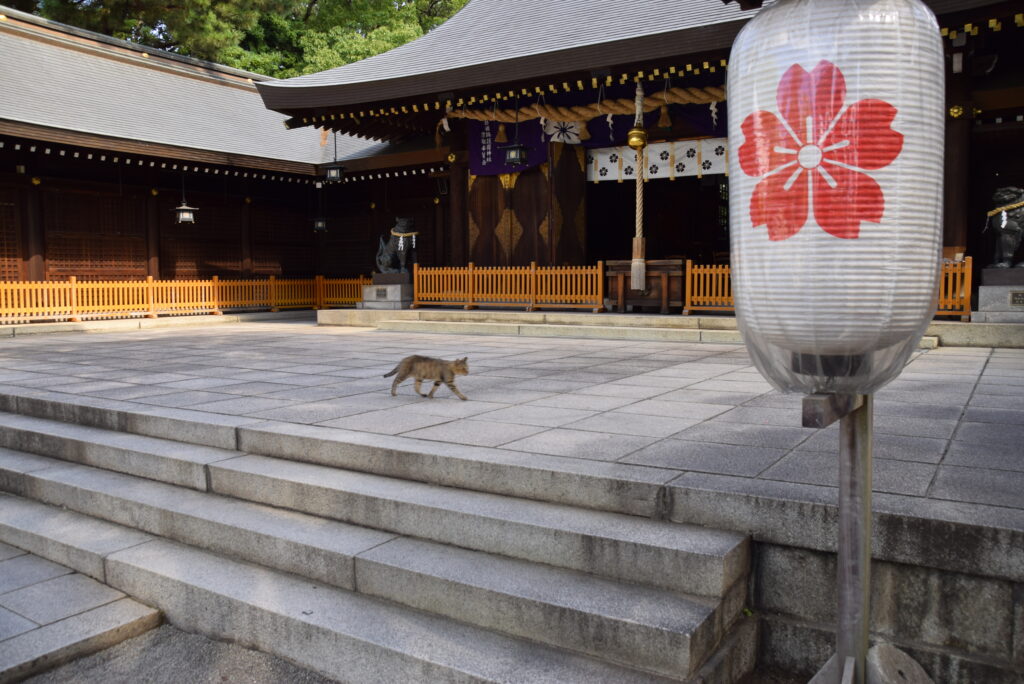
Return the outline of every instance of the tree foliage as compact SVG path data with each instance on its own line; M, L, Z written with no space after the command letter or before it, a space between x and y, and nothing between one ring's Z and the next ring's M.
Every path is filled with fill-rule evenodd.
M384 52L423 35L463 7L468 0L170 0L22 0L17 7L41 16L122 39L281 78L324 70Z

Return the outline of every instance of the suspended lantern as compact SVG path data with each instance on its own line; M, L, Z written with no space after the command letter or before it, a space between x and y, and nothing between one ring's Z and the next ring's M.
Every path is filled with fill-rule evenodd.
M333 131L334 145L334 155L332 163L324 166L324 181L329 183L340 182L344 176L345 166L339 163L337 156L337 131Z
M516 111L515 118L514 138L512 144L503 147L505 165L510 166L519 166L527 163L528 153L528 148L519 142L519 124L518 97L515 102Z
M322 217L319 217L315 219L314 218L313 229L316 232L327 232L327 223L326 219Z
M729 128L737 154L730 157L730 197L732 281L738 324L756 367L779 389L792 392L869 394L897 376L934 314L940 259L945 95L943 52L935 15L919 0L781 0L758 14L738 35L732 51L728 84Z
M185 196L184 179L184 174L182 174L182 198L181 205L174 209L176 220L175 222L179 224L184 223L195 223L196 216L195 214L199 208L188 206Z
M504 154L504 161L507 166L519 166L527 163L528 148L514 140L513 143L503 148Z
M344 176L345 166L334 163L336 164L331 164L324 167L324 180L329 183L336 182L340 182Z

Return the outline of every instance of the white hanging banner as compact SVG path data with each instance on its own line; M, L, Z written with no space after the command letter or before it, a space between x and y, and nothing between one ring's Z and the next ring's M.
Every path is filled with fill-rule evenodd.
M728 173L727 138L710 138L706 139L651 143L644 149L644 162L647 179L674 179L679 177L711 175ZM636 153L626 145L617 147L595 148L587 151L587 180L592 182L609 181L621 182L636 179Z

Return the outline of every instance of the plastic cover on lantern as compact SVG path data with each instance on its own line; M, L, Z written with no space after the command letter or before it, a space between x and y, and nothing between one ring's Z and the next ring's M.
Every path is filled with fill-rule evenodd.
M944 122L944 60L935 15L918 0L781 0L751 20L736 39L729 62L730 208L732 285L739 328L756 367L775 387L788 392L871 393L899 374L934 314L941 255Z

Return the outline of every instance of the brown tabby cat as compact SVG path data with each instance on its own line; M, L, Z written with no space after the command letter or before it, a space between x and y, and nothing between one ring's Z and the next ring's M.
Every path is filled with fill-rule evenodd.
M468 357L451 361L416 355L405 357L391 372L384 375L385 378L398 374L392 384L391 393L395 397L397 387L406 379L411 376L415 381L415 391L421 396L432 398L443 381L453 393L462 400L467 400L466 396L461 393L455 385L454 381L455 375L468 375ZM434 384L429 394L423 394L421 390L421 384L423 380L433 380Z

